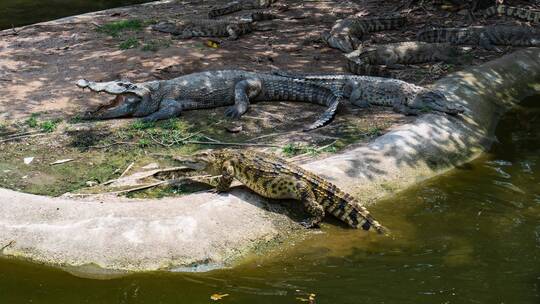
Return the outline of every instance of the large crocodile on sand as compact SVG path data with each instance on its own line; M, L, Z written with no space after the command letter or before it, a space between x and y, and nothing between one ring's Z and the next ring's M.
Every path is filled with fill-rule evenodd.
M287 100L313 103L327 107L326 111L320 116L318 120L304 129L306 131L312 130L325 125L332 120L340 101L340 95L330 88L324 87L311 82L301 81L289 77L239 70L222 70L220 71L210 71L191 74L168 80L152 81L141 83L133 83L126 81L94 82L82 79L77 82L77 86L81 88L87 88L95 92L103 92L116 96L109 105L103 106L84 117L88 119L106 119L131 116L136 117L142 117L144 121L153 121L171 118L180 115L181 111L229 106L225 113L229 117L237 118L244 114L248 109L250 102L257 101L276 101Z
M252 151L243 151L226 149L209 152L203 151L193 156L174 158L188 166L205 171L212 176L193 178L193 180L209 184L217 188L219 192L227 191L235 178L255 192L265 197L275 199L293 199L302 201L310 217L301 223L306 227L313 227L318 225L322 220L327 212L333 215L353 228L361 228L365 230L373 228L380 233L385 232L385 228L378 223L365 208L353 197L325 179L285 160L270 154Z
M350 72L360 75L385 76L391 75L388 69L395 68L402 68L402 65L421 63L435 61L455 62L462 53L462 48L446 43L429 43L413 41L407 42L390 43L364 47L360 47L356 50L345 55L347 62L347 67Z
M301 81L310 81L317 84L339 92L353 104L360 107L367 107L371 105L375 105L392 107L396 112L408 115L417 115L424 112L433 111L452 115L456 115L464 112L463 107L449 103L444 93L438 90L434 90L396 79L370 76L350 75L330 75L298 74L281 71L276 71L275 74L280 76L289 77Z
M267 8L277 0L239 0L230 2L223 6L217 7L212 8L208 13L208 18L214 18L239 11L244 10L256 9L260 9Z
M433 28L420 31L417 35L417 40L428 42L447 42L459 45L478 45L489 50L496 50L495 45L528 46L540 46L540 29L524 26L514 26L496 25L494 26L476 26L461 28Z
M262 21L274 19L276 17L274 14L265 12L254 12L239 18L221 19L217 20L209 19L189 19L162 21L152 26L153 30L172 34L178 38L185 39L196 37L227 37L231 40L234 40L241 36L259 29L256 24L257 21Z

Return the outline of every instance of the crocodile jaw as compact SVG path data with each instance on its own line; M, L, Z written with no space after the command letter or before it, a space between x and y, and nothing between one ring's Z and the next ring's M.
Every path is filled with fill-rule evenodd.
M136 95L142 98L146 96L150 93L149 89L141 85L134 84L130 82L126 81L95 82L86 80L85 79L81 79L76 82L77 87L84 89L87 88L94 92L101 93L99 92L104 92L111 95L132 94Z

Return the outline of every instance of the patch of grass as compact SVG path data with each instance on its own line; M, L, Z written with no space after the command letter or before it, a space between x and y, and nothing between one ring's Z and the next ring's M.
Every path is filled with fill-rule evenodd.
M282 149L282 153L286 156L290 157L298 154L299 148L297 145L293 144L286 144Z
M129 129L134 130L143 130L153 128L155 127L155 122L145 122L141 120L136 120L136 121L132 123L129 127Z
M55 119L53 120L48 120L43 122L39 124L41 131L46 132L51 132L55 131L58 125L62 120L60 119Z
M290 157L301 154L307 154L311 156L316 156L323 152L332 153L337 152L338 148L335 143L330 145L323 148L318 147L310 145L287 144L282 148L282 152L285 156Z
M125 50L135 48L139 46L140 44L137 38L131 37L127 39L119 44L119 48L122 50Z
M32 113L30 118L28 118L25 122L29 127L34 128L38 126L38 122L37 118L38 118L40 114L38 113Z
M144 148L150 146L151 143L150 140L149 140L145 138L141 138L137 143L137 144L140 148Z
M78 115L76 115L72 117L67 121L69 124L75 124L80 123L84 120Z
M98 27L96 31L107 34L113 37L118 37L121 32L128 31L140 31L143 27L143 21L136 19L129 19L125 20L121 20L113 22L108 23Z
M169 40L162 40L159 39L155 40L151 40L144 43L141 49L142 49L142 51L156 52L157 51L161 48L167 48L171 45L171 41Z

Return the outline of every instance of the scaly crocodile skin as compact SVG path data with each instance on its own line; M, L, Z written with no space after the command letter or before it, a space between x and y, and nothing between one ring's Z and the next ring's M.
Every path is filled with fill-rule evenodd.
M399 15L388 15L390 16L370 17L363 17L353 16L343 19L338 20L334 25L330 31L323 31L322 38L330 47L338 49L344 52L351 52L360 45L360 40L366 33L398 28L405 24L407 20L405 16Z
M359 49L345 55L347 59L347 67L352 73L360 75L385 76L389 75L387 68L391 68L403 64L412 64L436 61L448 61L455 60L460 53L459 48L445 43L404 42L384 44L367 47L360 47Z
M223 6L213 8L209 11L208 16L210 18L214 18L239 11L243 10L267 8L277 0L240 0L238 1L233 1Z
M396 79L370 76L348 75L300 75L281 71L275 73L279 75L305 81L310 81L331 88L335 91L341 90L344 97L348 98L352 104L362 107L367 107L371 105L375 105L393 107L394 111L408 115L416 115L426 111L433 111L455 115L463 112L464 110L461 106L450 104L442 92L422 87Z
M214 176L209 178L205 177L196 180L216 186L219 191L227 191L235 178L255 192L264 197L275 199L292 199L302 201L310 217L302 223L307 227L317 226L328 212L355 229L362 227L365 231L373 228L381 234L386 229L378 223L364 207L350 195L331 183L317 175L274 155L259 152L225 149L216 151L200 153L186 159L202 166L206 172Z
M240 36L249 33L253 31L253 23L248 21L232 20L183 20L179 21L166 21L160 22L152 27L155 30L161 32L169 33L184 39L195 37L228 37L232 40L236 39Z
M530 46L540 46L540 30L534 28L523 26L509 26L497 25L495 26L478 26L462 28L442 28L426 29L419 32L417 36L417 40L429 42L447 42L460 45L479 45L487 49L495 49L495 45Z
M537 11L524 8L515 7L504 5L496 5L488 8L484 11L484 17L487 18L497 15L502 15L512 17L526 21L537 23L540 23L540 11Z

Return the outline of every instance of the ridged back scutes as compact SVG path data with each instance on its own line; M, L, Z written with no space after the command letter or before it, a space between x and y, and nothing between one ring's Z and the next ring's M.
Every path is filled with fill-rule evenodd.
M525 8L509 6L501 4L499 5L491 6L485 10L483 14L485 18L491 17L497 15L502 15L510 17L514 17L519 19L536 23L540 22L540 11L533 10Z

